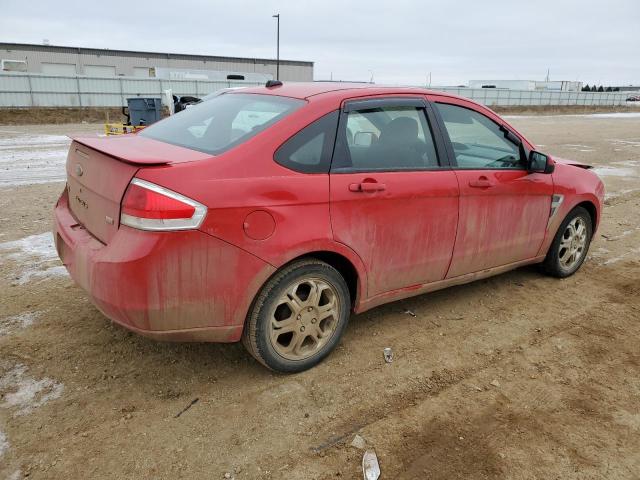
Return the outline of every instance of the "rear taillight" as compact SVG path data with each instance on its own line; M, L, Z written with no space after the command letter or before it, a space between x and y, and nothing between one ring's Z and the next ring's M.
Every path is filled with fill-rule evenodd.
M204 219L207 210L205 206L182 195L150 182L134 178L126 190L122 203L120 223L137 229L158 231L167 230L181 230L198 228Z

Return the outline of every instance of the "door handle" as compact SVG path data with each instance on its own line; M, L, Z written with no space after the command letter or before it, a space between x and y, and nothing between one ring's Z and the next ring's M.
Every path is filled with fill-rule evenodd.
M475 188L488 188L493 186L494 184L493 182L489 180L486 176L482 176L478 178L479 179L469 181L469 186Z
M349 184L349 190L353 192L373 192L382 191L386 190L386 185L381 183L373 182L361 182L359 183L355 183Z

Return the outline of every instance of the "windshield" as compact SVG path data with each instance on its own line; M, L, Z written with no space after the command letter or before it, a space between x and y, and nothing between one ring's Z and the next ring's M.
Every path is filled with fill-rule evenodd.
M249 139L268 127L274 124L306 102L302 100L270 95L250 94L224 94L194 106L144 129L139 135L172 144L212 154L219 154Z

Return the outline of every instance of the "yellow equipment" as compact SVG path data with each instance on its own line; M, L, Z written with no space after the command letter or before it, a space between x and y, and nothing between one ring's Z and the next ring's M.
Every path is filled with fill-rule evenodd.
M129 125L121 123L104 123L105 135L119 135L126 134L135 133L145 128L145 126L137 126Z
M161 118L161 98L152 98L134 97L132 98L127 98L127 106L122 108L122 114L127 117L126 123L110 123L108 116L105 125L105 135L119 135L135 133L143 128L156 122Z

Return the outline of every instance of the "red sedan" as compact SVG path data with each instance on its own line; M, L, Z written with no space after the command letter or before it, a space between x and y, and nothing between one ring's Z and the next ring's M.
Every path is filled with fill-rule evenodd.
M498 274L524 265L538 263L550 276L567 277L582 265L600 218L605 187L589 167L538 153L533 144L492 111L467 99L421 89L320 83L290 84L271 82L265 87L229 91L151 126L136 135L106 138L78 137L71 144L67 165L68 183L55 208L54 234L59 255L69 272L106 316L128 329L156 339L180 341L236 342L242 339L251 354L269 368L289 373L304 370L320 362L337 344L352 312L361 312L384 303Z

